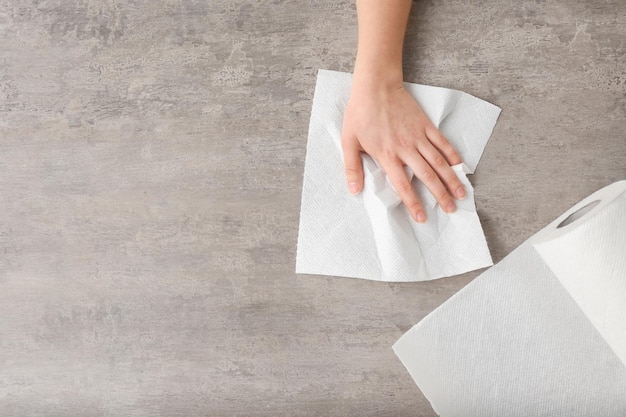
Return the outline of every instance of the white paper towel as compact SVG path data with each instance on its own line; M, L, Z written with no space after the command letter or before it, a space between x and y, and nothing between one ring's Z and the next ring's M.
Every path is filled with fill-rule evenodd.
M624 284L626 277L625 257L626 181L621 181L594 193L525 242L499 263L482 274L401 337L392 347L437 413L443 417L536 416L590 416L605 417L626 416L626 368L619 357L626 334ZM569 225L557 227L575 211L597 200L601 201Z
M453 214L444 213L428 190L414 177L412 184L425 208L428 220L424 225L414 221L387 180L383 171L373 159L364 154L365 187L360 196L353 196L347 191L340 140L344 110L350 95L351 74L319 70L310 122L303 186L296 266L297 273L343 276L388 281L419 281L449 276L492 265L492 261L474 204L473 188L465 175L474 171L500 112L498 107L462 92L448 89L406 83L406 88L416 99L430 119L453 144L465 163L453 168L466 188L467 198L457 202L457 211Z
M532 243L541 257L624 364L626 365L626 180L606 187L578 204L539 233L532 239Z

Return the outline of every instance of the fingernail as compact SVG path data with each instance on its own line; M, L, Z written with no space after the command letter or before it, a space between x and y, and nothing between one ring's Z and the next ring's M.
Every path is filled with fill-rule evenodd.
M349 186L349 190L351 194L357 194L359 191L359 187L358 183L354 182L352 182L348 184Z
M463 186L459 186L456 191L455 194L458 200L459 199L463 199L466 197L466 193L464 188Z
M451 202L446 207L446 212L448 213L452 213L456 211L456 209L455 205Z
M417 221L420 223L424 223L426 220L426 216L424 212L421 211L417 213Z

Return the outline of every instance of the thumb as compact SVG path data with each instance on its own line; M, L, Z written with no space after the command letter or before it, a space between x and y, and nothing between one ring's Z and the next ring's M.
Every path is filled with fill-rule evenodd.
M344 159L345 172L349 190L351 194L357 194L363 189L363 171L360 147L355 136L344 136L341 140Z

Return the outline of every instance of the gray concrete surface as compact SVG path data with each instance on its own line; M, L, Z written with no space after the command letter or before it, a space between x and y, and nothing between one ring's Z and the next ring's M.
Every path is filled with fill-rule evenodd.
M401 334L475 277L478 273L415 284L392 284L293 274L308 119L317 68L351 71L357 39L353 1L45 0L0 0L0 416L434 416L432 410L390 348ZM499 105L504 109L473 180L480 214L494 258L498 260L577 201L601 187L626 176L626 3L622 0L476 1L416 1L406 42L406 80L460 89Z

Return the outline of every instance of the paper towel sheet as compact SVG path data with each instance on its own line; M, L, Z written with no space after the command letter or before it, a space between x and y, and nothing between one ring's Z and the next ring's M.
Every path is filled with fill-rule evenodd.
M606 417L626 416L626 369L618 354L626 335L624 280L626 275L623 259L626 255L626 181L621 181L599 191L575 206L461 290L401 337L392 347L437 413L443 417L537 416ZM596 200L602 201L569 226L556 227L572 213ZM606 322L593 319L603 304ZM581 286L590 291L587 296L578 290ZM594 290L591 281L596 283L600 291ZM576 270L577 266L584 268L581 275Z
M475 207L473 189L465 175L474 171L501 111L498 107L462 92L448 89L405 83L406 88L416 99L430 119L453 144L465 163L453 168L467 189L467 198L457 202L457 212L448 215L442 211L434 198L421 182L414 178L412 184L424 205L428 219L424 225L414 222L377 163L367 155L363 156L365 181L364 191L355 197L347 192L340 139L344 109L350 96L351 74L319 70L310 122L304 177L296 265L296 273L303 273L352 277L388 281L420 281L458 274L492 265L491 258Z

